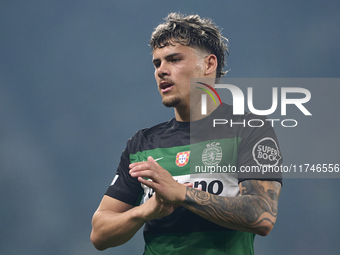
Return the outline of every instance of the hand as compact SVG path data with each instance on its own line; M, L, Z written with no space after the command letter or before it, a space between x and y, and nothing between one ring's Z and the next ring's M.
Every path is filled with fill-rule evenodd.
M186 185L181 184L174 180L170 173L159 165L154 159L150 156L146 162L139 162L130 164L130 175L133 177L138 177L138 181L152 189L157 193L159 197L167 202L174 203L179 203L184 201L186 192ZM146 180L143 178L148 178L151 180Z
M157 218L161 218L169 215L179 206L168 202L166 202L162 199L161 199L157 193L153 193L155 194L145 203L139 208L143 211L141 213L144 220L152 220Z
M180 207L180 205L167 202L166 202L162 199L161 199L157 193L153 193L155 194L146 202L140 206L142 217L145 220L152 220L158 218L164 217L170 215L176 208ZM184 183L183 185L187 187L193 187L193 183Z

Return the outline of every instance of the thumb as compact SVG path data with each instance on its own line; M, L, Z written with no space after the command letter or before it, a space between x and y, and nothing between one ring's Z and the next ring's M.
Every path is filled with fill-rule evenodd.
M187 182L183 184L185 185L185 186L193 188L193 183Z
M155 199L156 201L161 202L162 201L158 194L157 193L157 192L154 193Z
M150 163L152 165L157 164L158 166L158 163L154 160L152 156L149 156L147 159L148 163Z

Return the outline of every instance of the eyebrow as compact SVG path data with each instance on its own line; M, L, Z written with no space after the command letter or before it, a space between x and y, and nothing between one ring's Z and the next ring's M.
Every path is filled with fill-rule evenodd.
M173 53L166 56L165 57L166 60L176 56L184 55L182 53L178 52L177 53ZM153 59L153 61L151 62L155 63L161 60L158 58L157 59Z

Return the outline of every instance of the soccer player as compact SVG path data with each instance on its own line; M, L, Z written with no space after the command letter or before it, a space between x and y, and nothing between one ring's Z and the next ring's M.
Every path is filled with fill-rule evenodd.
M115 176L93 217L91 239L95 247L100 250L120 245L130 240L144 224L145 254L234 254L254 254L253 245L255 234L264 236L269 234L275 224L282 181L280 174L250 174L244 170L246 166L280 165L282 160L274 132L267 121L261 128L247 127L240 125L219 125L215 130L211 128L212 119L221 114L241 124L255 116L251 114L232 116L232 107L224 103L216 105L211 100L207 102L207 115L202 115L201 108L190 109L190 78L209 78L214 81L223 75L225 56L228 52L226 39L210 19L202 19L197 15L186 16L171 12L164 23L155 28L150 41L157 84L164 105L174 108L175 116L172 120L138 132L129 140L123 153ZM209 173L200 166L197 173L190 172L190 165L195 162L202 166L208 166L210 170L220 165L237 167L238 172L224 173ZM195 132L190 133L190 124L194 124ZM200 97L194 98L198 105Z

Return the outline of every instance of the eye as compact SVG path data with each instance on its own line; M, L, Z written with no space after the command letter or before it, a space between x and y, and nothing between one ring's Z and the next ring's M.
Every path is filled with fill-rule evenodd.
M182 59L176 58L174 58L169 61L173 62L177 62L181 60Z
M160 62L155 62L153 63L155 68L158 68L160 66Z

